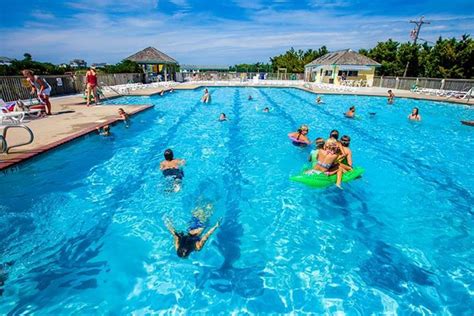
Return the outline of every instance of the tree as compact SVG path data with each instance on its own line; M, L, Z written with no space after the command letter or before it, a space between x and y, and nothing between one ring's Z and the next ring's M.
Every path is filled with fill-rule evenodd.
M32 61L32 55L29 53L24 53L24 61Z

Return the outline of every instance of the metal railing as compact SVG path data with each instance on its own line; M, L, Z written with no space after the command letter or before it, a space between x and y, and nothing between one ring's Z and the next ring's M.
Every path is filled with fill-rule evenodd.
M1 141L0 153L6 153L8 154L11 149L31 144L34 140L34 135L31 129L25 125L4 125L6 126L2 126L3 130L2 135L0 135L0 143ZM25 129L28 133L30 137L28 141L10 146L8 145L7 138L7 133L10 128L20 128Z
M39 75L46 80L52 89L51 96L55 96L79 93L85 91L85 75L47 75L43 76ZM31 88L22 76L0 76L0 98L7 102L20 99L25 100L31 98ZM120 73L118 74L98 74L98 81L109 86L130 83L143 82L144 75L140 73Z
M469 91L474 85L474 79L453 79L431 78L403 77L381 76L383 77L374 77L373 87L382 87L392 89L410 90L416 87L418 88L435 89L442 90L465 91Z

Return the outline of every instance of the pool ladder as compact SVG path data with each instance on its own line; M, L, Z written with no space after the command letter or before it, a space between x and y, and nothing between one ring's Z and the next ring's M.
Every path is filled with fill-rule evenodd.
M14 148L27 145L32 143L34 140L34 135L31 129L28 127L24 125L5 125L7 126L3 126L3 131L1 135L0 136L0 153L6 153L8 154L11 149ZM28 133L30 137L28 141L10 146L9 147L6 139L7 135L7 133L10 128L18 128L25 129Z

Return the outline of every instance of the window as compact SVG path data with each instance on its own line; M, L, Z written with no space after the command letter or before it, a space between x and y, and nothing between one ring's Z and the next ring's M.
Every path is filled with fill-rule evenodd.
M332 70L325 70L325 76L332 76L332 72L333 74Z
M358 75L358 71L341 71L341 69L338 73L338 77L339 76L341 77L344 73L346 76L347 77L357 77Z

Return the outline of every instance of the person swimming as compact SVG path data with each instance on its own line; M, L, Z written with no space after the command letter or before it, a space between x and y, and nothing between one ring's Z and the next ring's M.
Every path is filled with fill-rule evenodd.
M210 103L211 99L210 93L209 92L207 88L204 90L204 94L201 99L201 102L206 103Z
M316 102L317 104L321 104L324 103L319 95L318 97L317 95Z
M225 113L221 113L219 118L218 120L222 122L222 121L226 121L228 120L226 115Z
M292 141L292 143L296 146L306 146L310 144L311 144L311 142L307 136L309 132L309 129L307 125L303 125L295 132L289 133L288 136Z
M218 220L216 224L206 233L202 236L202 234L206 228L208 220L212 214L213 207L211 204L207 204L204 208L197 208L193 210L191 219L188 225L188 228L186 232L179 232L173 227L172 223L169 219L165 220L165 225L173 236L175 249L179 258L186 258L194 251L201 251L208 239L220 225L221 220Z
M421 117L419 113L419 109L416 107L414 108L413 108L412 112L408 117L409 120L420 121L421 121Z
M181 167L185 164L185 159L175 159L173 151L170 149L165 149L164 156L165 160L160 163L160 169L165 177L169 177L175 180L173 188L176 192L180 190L180 182L184 176L184 173Z
M311 151L309 156L308 161L312 163L312 164L313 169L318 162L318 151L324 148L325 140L322 138L320 137L315 140L315 149Z
M267 107L266 106L263 110L264 113L269 113L270 111L271 110Z
M253 98L250 94L248 97L249 102L250 101L254 99Z
M355 116L355 106L351 106L347 112L345 114L346 117L349 118L354 118Z
M100 136L108 137L113 135L112 134L110 130L110 126L108 125L106 125L101 128L100 127L96 127L96 129Z

